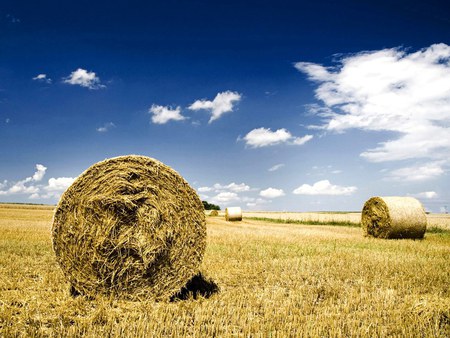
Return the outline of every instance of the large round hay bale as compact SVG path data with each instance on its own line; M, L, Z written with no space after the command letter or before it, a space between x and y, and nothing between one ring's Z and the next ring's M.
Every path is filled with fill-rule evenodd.
M79 293L91 296L101 294L134 300L152 299L157 300L165 300L180 290L198 271L206 246L206 227L203 205L195 191L177 172L157 160L147 157L131 155L113 158L96 163L81 174L62 196L55 212L52 231L53 246L57 260L66 278Z
M242 219L242 211L240 207L229 207L225 209L225 217L226 221L241 221Z
M417 199L410 197L372 197L365 203L362 211L361 222L365 236L371 236L379 238L423 238L426 230L427 220L425 212L423 207Z

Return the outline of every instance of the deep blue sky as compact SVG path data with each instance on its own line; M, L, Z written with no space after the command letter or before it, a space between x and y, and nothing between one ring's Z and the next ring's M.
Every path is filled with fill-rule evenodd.
M342 106L335 106L316 93L320 85L333 80L314 80L314 70L294 66L299 61L333 68L335 72L345 69L343 59L358 61L364 51L401 50L404 57L441 43L439 50L450 44L450 4L446 1L183 1L16 1L0 1L0 201L55 203L67 180L57 179L75 177L92 164L107 157L129 154L140 154L157 158L181 173L203 198L222 206L239 205L246 209L287 210L360 210L365 200L375 195L416 195L429 210L438 212L450 202L448 168L449 144L430 146L430 152L439 149L439 155L368 159L360 154L379 147L382 142L398 139L403 131L351 123L341 130L325 127L331 118L311 113L311 105L347 113ZM211 103L219 93L239 95L239 99L231 102L231 109L209 124L211 109L188 109L197 100ZM177 111L184 120L169 120L163 124L152 121L151 105ZM71 74L79 69L98 80L84 86L70 80ZM436 112L444 139L450 120L450 112L445 108ZM423 139L412 127L401 147L417 147ZM369 74L366 82L349 78L356 88L371 83L371 77L391 72L374 66L374 75ZM426 65L441 67L440 77L448 80L448 57ZM281 137L271 144L251 137L250 131L264 128L262 138ZM307 135L313 136L300 146L291 143ZM345 92L345 103L354 102L354 93ZM38 163L46 167L40 175L33 178ZM438 99L448 102L450 93L444 91ZM409 172L423 171L424 175L411 179ZM393 115L379 107L381 116ZM311 129L311 125L320 125L323 129ZM293 190L308 184L294 195ZM415 110L407 114L417 116Z

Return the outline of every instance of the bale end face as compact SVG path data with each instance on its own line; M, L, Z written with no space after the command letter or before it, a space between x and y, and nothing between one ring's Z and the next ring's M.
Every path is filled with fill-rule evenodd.
M57 260L67 279L74 288L82 294L94 297L98 294L112 295L121 298L136 300L150 299L161 300L167 299L182 288L188 280L197 273L206 247L206 227L203 206L197 194L179 174L169 167L156 160L146 157L133 155L114 158L94 164L78 177L62 196L55 211L52 230L52 241Z

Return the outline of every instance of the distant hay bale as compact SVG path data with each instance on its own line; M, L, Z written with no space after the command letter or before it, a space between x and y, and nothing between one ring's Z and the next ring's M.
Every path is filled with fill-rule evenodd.
M196 193L177 172L157 160L141 156L131 155L108 159L93 165L77 178L61 197L55 212L52 230L53 247L59 264L66 278L79 293L93 297L98 294L111 295L115 297L134 300L152 299L157 300L168 299L182 288L198 271L206 246L206 229L203 205Z
M211 210L209 214L209 216L218 216L219 214L217 210Z
M410 197L372 197L365 203L362 211L361 222L365 236L371 236L379 238L423 238L426 230L427 220L425 212L422 205L417 199Z
M242 219L242 211L240 207L229 207L225 209L225 217L226 221L241 221Z

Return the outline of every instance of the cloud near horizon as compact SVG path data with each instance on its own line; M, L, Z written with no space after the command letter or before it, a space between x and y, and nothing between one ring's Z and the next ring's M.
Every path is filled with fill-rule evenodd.
M304 184L295 189L292 193L299 195L350 195L357 191L357 187L353 186L347 186L349 187L335 185L331 184L329 180L322 180L317 182L312 185Z
M314 137L311 135L306 135L302 137L297 137L293 136L290 132L283 128L272 132L270 128L265 128L261 127L252 130L244 136L243 140L246 142L246 145L252 148L258 148L262 147L278 145L283 143L291 145L302 145L311 140ZM240 140L240 138L237 139Z
M63 83L66 83L72 85L77 85L93 90L104 88L106 88L106 85L101 84L100 79L95 72L88 72L86 69L79 68L74 71L67 77L63 79Z
M397 161L411 159L443 161L449 164L450 152L450 91L450 46L440 42L413 53L409 53L399 48L394 48L360 53L341 58L336 67L325 67L316 63L301 62L295 63L295 68L307 74L308 78L319 84L315 91L316 97L324 106L314 108L315 113L323 118L323 124L314 128L341 133L351 129L359 129L367 131L393 132L395 137L379 143L376 147L362 152L360 156L371 162ZM444 165L440 164L440 173L444 173Z
M191 104L188 109L195 111L202 110L208 110L212 113L210 119L208 123L212 123L214 121L218 119L224 114L228 112L233 112L234 104L240 101L243 96L237 92L226 91L217 94L213 101L204 99L198 100Z
M268 188L260 191L259 195L262 197L267 198L274 198L281 197L285 195L284 191L282 189L278 189L270 187Z
M36 170L33 175L17 182L9 182L5 179L0 185L0 196L7 196L20 194L25 195L29 195L28 198L33 199L48 199L53 198L57 199L73 182L75 178L68 177L50 178L46 185L38 183L43 180L46 173L47 167L40 164L36 164Z

